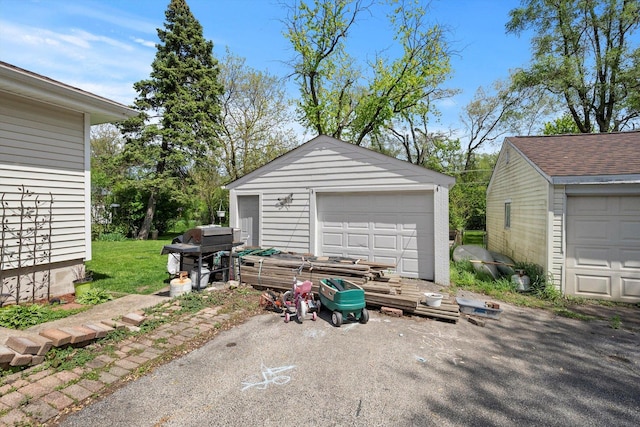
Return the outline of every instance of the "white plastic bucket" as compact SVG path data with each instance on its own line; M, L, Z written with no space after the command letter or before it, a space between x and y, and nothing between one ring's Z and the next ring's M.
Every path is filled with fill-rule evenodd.
M443 297L443 295L438 293L425 293L426 301L427 305L430 306L435 307L439 307L441 304Z
M210 270L205 267L201 268L200 282L198 282L198 271L195 267L191 272L191 281L193 289L203 289L207 287L209 282Z

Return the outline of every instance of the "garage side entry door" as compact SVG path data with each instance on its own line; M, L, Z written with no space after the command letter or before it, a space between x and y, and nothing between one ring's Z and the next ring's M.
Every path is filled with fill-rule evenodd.
M241 233L241 240L246 242L246 246L258 246L259 242L259 196L238 196L238 211Z
M567 294L631 302L640 301L640 197L620 196L600 196L596 197L576 196L567 198L567 229L566 290Z
M323 256L343 256L396 265L396 271L403 276L433 280L434 270L433 193L429 192L408 192L404 193L359 193L319 194L317 198L319 231L319 249Z

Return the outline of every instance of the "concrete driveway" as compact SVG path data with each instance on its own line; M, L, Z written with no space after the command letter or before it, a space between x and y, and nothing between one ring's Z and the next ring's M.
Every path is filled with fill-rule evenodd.
M345 324L339 328L332 327L325 312L320 320L285 324L279 315L272 313L256 316L244 324L221 334L201 348L154 371L62 421L61 426L257 426L307 425L328 426L456 426L461 425L640 426L640 335L636 329L613 329L606 320L586 322L557 317L544 311L502 305L504 312L500 321L486 320L486 327L475 326L463 318L456 324L419 318L395 318L372 312L369 324Z

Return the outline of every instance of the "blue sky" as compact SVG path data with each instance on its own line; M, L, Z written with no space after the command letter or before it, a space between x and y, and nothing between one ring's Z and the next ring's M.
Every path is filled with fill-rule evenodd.
M163 26L168 0L0 0L0 60L125 104L130 105L136 95L132 87L134 82L148 77L157 39L156 29ZM445 87L461 89L462 93L440 104L442 115L438 128L461 129L459 114L479 86L489 87L494 80L507 78L510 69L526 66L530 58L529 38L505 34L508 12L519 5L519 0L432 0L429 21L447 26L452 47L459 53L452 57L453 75ZM285 63L294 56L283 34L286 11L279 0L187 0L190 10L203 26L205 38L214 41L214 54L221 59L227 46L234 55L246 58L247 65L284 78L291 71ZM383 49L393 50L393 40L386 30L386 18L382 12L363 16L349 40L350 53L364 59ZM291 97L297 94L294 84L289 84Z

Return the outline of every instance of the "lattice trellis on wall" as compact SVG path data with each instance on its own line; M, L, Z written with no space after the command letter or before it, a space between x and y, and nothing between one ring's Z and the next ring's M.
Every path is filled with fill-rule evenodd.
M51 276L50 268L52 247L51 237L52 233L52 215L53 195L49 193L44 195L37 194L27 189L23 185L18 188L19 192L10 194L4 193L0 196L0 219L1 223L0 236L0 300L2 304L8 301L13 301L18 303L50 298Z

